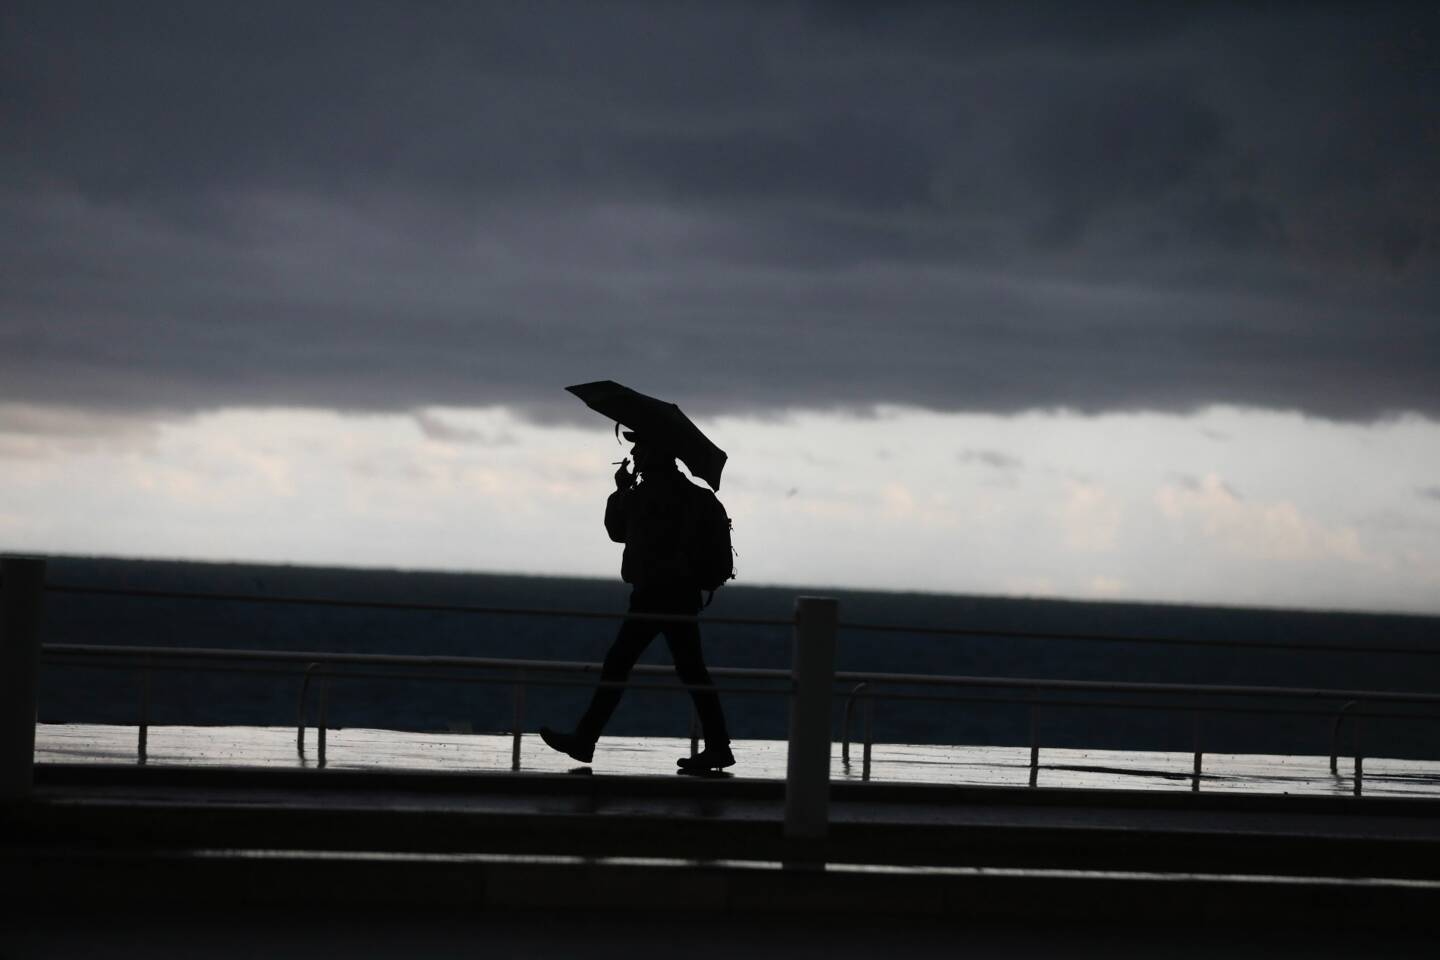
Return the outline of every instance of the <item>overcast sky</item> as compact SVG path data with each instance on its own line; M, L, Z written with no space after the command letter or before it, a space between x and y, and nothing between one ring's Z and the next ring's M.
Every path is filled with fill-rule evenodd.
M884 542L884 565L854 549L841 521L806 529L816 554L768 542L759 568L770 581L1440 610L1440 44L1440 14L1429 4L1181 4L526 3L82 4L51 0L0 9L0 458L0 542L13 548L614 574L608 543L546 554L550 520L518 528L499 500L470 490L448 518L491 546L433 552L405 496L387 548L361 536L381 481L299 439L275 468L347 483L362 506L323 525L301 491L245 484L193 518L236 534L156 539L119 518L194 509L140 492L124 465L245 472L291 439L348 432L352 448L391 449L428 471L448 449L483 456L517 488L546 490L560 443L597 472L576 503L603 498L612 453L585 445L606 428L559 388L608 377L678 401L728 440L733 471L769 482L737 494L768 531L851 490L857 528ZM1257 504L1292 510L1335 567L1323 577L1283 556L1144 585L1136 575L1186 555L1159 532L1188 510L1233 511L1213 536L1241 537ZM1037 520L1088 496L1132 519L1107 540L1108 566ZM983 514L1012 547L1004 569L942 568ZM884 509L896 464L916 501L943 492L957 528ZM252 543L240 531L294 494L284 531ZM818 475L798 457L818 437L851 449ZM950 472L1013 483L1003 511ZM80 531L60 488L112 508ZM1213 435L1218 461L1168 438ZM888 468L866 468L888 435Z

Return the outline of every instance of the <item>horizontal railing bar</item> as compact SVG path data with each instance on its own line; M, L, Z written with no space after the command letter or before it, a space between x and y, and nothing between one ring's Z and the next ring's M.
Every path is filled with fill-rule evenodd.
M599 673L602 664L571 661L381 654L354 654L308 651L229 650L217 648L178 648L93 644L44 644L41 648L41 657L156 658L205 660L223 660L406 666L517 670L548 670L558 672ZM791 680L790 671L770 668L710 667L711 675L743 679ZM635 672L670 674L674 668L660 665L638 664L633 668Z
M1440 695L1406 692L1339 690L1279 687L1070 680L884 673L840 672L835 673L836 683L870 682L909 686L963 686L992 688L1181 694L1190 695L1253 696L1440 704ZM287 662L520 670L599 673L601 664L569 661L379 654L349 654L318 652L235 650L208 648L175 648L108 645L45 645L41 647L42 656L119 657ZM741 679L790 679L789 671L775 669L711 667L711 675ZM672 668L658 665L635 665L637 673L669 673Z
M857 699L864 699L929 702L988 703L1008 705L1150 710L1259 715L1285 717L1335 717L1335 710L1320 710L1288 709L1260 706L1234 706L1184 703L1164 704L1117 700L1087 700L1043 699L1020 697L989 697L977 695L911 694L899 692L862 692L849 695ZM1440 720L1440 714L1418 713L1384 713L1372 712L1358 713L1351 711L1346 717L1361 717L1368 719Z
M962 676L837 671L834 678L837 683L887 683L906 686L929 685L1043 689L1054 690L1089 690L1109 692L1164 693L1240 696L1269 696L1286 698L1364 700L1440 704L1440 695L1414 692L1368 691L1232 685L1207 685L1141 682L1066 680L1026 678Z
M526 686L553 687L616 688L684 693L697 690L719 692L726 694L756 694L789 696L793 691L792 686L778 687L717 687L712 685L676 683L649 683L626 680L613 681L599 680L544 679L527 677L520 683ZM518 682L512 677L458 677L442 674L394 674L384 673L316 670L311 675L339 679L424 680L446 682L513 685Z
M886 700L952 703L983 703L1064 707L1137 709L1158 711L1179 710L1214 713L1281 716L1311 716L1334 717L1334 710L1286 710L1263 707L1240 707L1194 704L1152 704L1113 700L1104 701L1084 700L1038 699L1031 697L995 697L972 695L914 694L882 691L849 695L859 699L867 698ZM449 674L420 674L314 670L311 675L336 678L410 680L486 684L513 684L514 677L488 676L480 677ZM238 675L293 676L296 672L279 668L248 667L219 664L148 663L144 668L167 671L197 670ZM525 683L530 686L572 687L611 686L612 682L602 681L526 678ZM1440 715L1417 713L1352 712L1348 715L1369 719L1422 720L1440 719ZM793 691L788 683L784 688L722 688L725 694L747 694L789 695ZM648 684L628 683L629 688L683 691L702 687L676 683ZM72 665L98 669L135 670L138 665L111 661ZM669 672L670 668L652 665L637 665L635 670L658 674ZM782 676L763 678L790 681L789 674L781 671ZM613 686L626 687L628 682L613 682ZM712 675L725 668L711 668Z
M1114 700L1110 701L1046 699L1027 697L995 697L971 695L913 694L881 691L845 694L858 699L864 698L926 702L984 703L1065 707L1138 709L1159 711L1176 710L1257 715L1334 717L1335 710L1286 710L1262 707L1235 707L1198 704L1151 704ZM489 676L481 677L447 674L390 673L316 670L311 674L340 678L408 680L415 679L439 682L490 684L514 684L514 677ZM218 663L194 664L153 662L144 665L144 669L179 672L198 670L236 675L275 676L296 676L294 669L237 666ZM1368 719L1421 720L1440 719L1440 715L1417 713L1352 712L1346 715ZM574 680L546 680L527 678L526 685L556 687L610 685L607 681ZM92 669L133 670L142 668L137 664L103 660L95 663L76 663L68 665ZM788 685L784 688L721 688L722 693L788 695L793 691ZM687 685L672 683L651 685L630 684L632 688L683 691L693 688ZM672 668L653 665L636 665L635 672L668 673ZM779 671L780 676L760 678L790 681L789 672ZM713 675L726 668L709 668ZM625 682L615 682L615 686L626 686Z
M648 621L695 622L717 625L783 627L793 626L793 619L754 618L653 613L599 611L513 607L490 607L462 604L425 603L405 601L353 600L344 599L252 594L237 594L89 587L53 584L45 586L46 592L104 596L196 600L428 612L449 612L470 614L619 620L632 619Z
M1440 656L1440 647L1383 646L1216 640L1151 636L1090 633L1072 633L973 628L932 627L856 622L840 622L836 629L870 632L908 633L928 635L1012 639L1028 639L1150 644L1241 649L1265 649L1281 651L1318 651L1342 653L1385 654L1402 654L1424 656Z
M277 668L240 667L214 663L194 664L148 662L142 665L109 661L68 665L88 668L132 671L138 669L179 672L200 671L233 675L300 676L296 671ZM358 679L419 680L443 682L510 685L518 682L513 676L470 676L453 674L335 670L307 670L310 677ZM528 677L519 682L527 686L579 687L619 687L628 689L667 690L686 692L693 690L717 690L714 685L671 683L649 684L626 681L543 679ZM779 676L754 678L784 680L784 687L721 687L723 693L790 695L793 690L790 674L781 671ZM636 665L631 672L669 674L673 668L653 665ZM598 672L601 664L586 664ZM713 667L709 672L714 676L719 670Z

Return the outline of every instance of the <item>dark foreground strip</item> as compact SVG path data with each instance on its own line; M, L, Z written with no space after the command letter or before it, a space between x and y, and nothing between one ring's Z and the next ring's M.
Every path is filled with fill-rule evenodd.
M334 854L443 855L458 854L601 858L632 857L782 861L799 857L881 866L1125 871L1440 880L1440 838L1424 834L1363 835L1203 830L1182 822L1161 827L1044 821L1013 815L1000 822L958 823L941 818L885 821L878 818L833 823L827 840L802 847L785 840L778 808L737 810L719 803L714 810L675 815L622 801L557 809L466 810L413 804L362 806L293 801L234 803L221 798L166 799L162 797L118 801L63 798L0 809L0 849L65 857L77 850L125 852L127 856L185 856L199 849L303 849Z
M1274 878L1102 872L876 869L844 864L821 868L802 864L590 859L578 857L523 858L498 856L338 854L309 851L212 850L145 854L84 850L35 856L14 850L0 858L0 874L16 905L73 910L101 904L108 910L142 909L151 914L195 910L244 912L269 905L309 916L339 908L395 911L452 907L485 911L602 909L607 911L942 916L971 920L1075 921L1102 925L1261 928L1303 923L1314 929L1416 930L1428 926L1440 901L1440 884L1393 881L1344 882L1310 878Z

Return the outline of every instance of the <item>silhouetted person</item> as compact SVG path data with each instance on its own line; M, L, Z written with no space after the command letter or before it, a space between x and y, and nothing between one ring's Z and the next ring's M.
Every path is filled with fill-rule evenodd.
M689 557L694 556L696 501L710 493L689 481L676 467L674 455L643 436L627 433L635 442L632 452L638 483L623 461L615 475L617 489L606 502L605 525L611 540L625 544L621 575L633 587L628 610L634 613L697 615L701 607L701 586ZM624 683L641 654L658 633L664 633L680 681L692 687L691 693L703 727L705 747L697 756L681 758L677 764L686 771L717 770L734 764L723 711L702 657L698 622L625 619L603 663L602 681ZM593 759L594 746L623 695L623 686L598 686L574 733L562 733L543 726L539 732L548 746L586 764Z

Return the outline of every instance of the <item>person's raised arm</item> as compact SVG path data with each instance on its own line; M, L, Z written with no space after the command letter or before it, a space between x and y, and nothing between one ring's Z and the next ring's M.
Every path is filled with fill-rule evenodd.
M621 462L614 476L617 490L609 496L606 504L605 521L606 530L612 541L622 543L626 542L629 494L634 484L634 476L628 469L628 458Z

